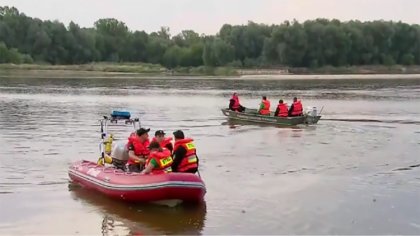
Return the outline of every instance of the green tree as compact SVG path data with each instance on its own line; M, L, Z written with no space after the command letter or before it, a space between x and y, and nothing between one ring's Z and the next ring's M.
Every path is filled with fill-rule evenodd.
M400 22L382 21L361 22L357 21L341 22L337 20L318 19L306 21L302 23L287 21L279 25L258 24L250 21L245 25L223 25L218 33L213 36L200 35L192 30L185 30L171 38L169 27L163 27L158 31L149 34L143 31L130 31L125 23L113 18L100 19L90 28L82 28L72 22L67 26L57 21L46 21L29 17L12 7L0 7L0 54L2 63L18 63L45 62L53 64L80 64L98 61L131 62L145 62L161 64L171 68L180 66L185 67L206 65L207 66L220 66L231 65L248 67L277 66L308 67L362 65L373 65L377 64L388 65L400 64L405 65L420 65L420 26Z
M96 41L98 49L101 53L101 59L107 61L112 61L116 62L123 58L121 56L123 53L125 44L129 40L127 40L129 32L127 27L124 23L113 18L108 18L104 19L100 19L94 23L97 34Z
M219 38L215 38L207 41L204 48L203 55L203 61L206 66L223 66L234 60L235 56L234 51L234 47L226 42L225 42Z
M31 59L29 55L24 55L19 52L16 48L13 48L9 49L4 42L0 42L0 63L11 63L15 64L28 63L32 63L32 57Z
M176 45L167 49L163 56L162 62L163 60L163 65L167 67L168 68L172 68L176 67L181 64L180 63L184 53L185 53L183 49Z
M6 43L0 42L0 63L8 63L9 61L9 51L6 45L4 44Z

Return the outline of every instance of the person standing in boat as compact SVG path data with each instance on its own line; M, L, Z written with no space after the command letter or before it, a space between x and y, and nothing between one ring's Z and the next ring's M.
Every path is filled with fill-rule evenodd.
M143 174L150 174L148 173L157 174L162 174L172 172L172 170L171 166L173 162L172 155L171 157L171 152L167 149L166 148L162 148L160 143L156 141L152 141L149 146L150 154L147 159L146 162L145 169L140 173Z
M294 97L293 102L289 110L289 116L294 117L298 116L302 116L303 114L303 107L301 101L296 98L298 97Z
M240 103L238 94L236 92L234 93L233 94L231 100L230 98L229 109L233 111L241 112L245 111L245 107L243 107Z
M259 114L262 115L268 115L269 117L270 113L270 102L265 95L264 97L263 95L262 101L260 105L260 107L258 111Z
M288 117L288 109L287 104L282 101L284 100L279 100L279 103L275 112L274 116L283 117Z
M148 148L150 143L149 138L148 132L151 130L149 129L140 128L133 134L128 138L127 148L128 150L128 156L129 156L127 164L128 170L130 172L140 172L143 168L147 158L150 152Z
M152 142L156 141L157 142L160 144L161 148L165 148L169 150L172 154L173 148L172 141L172 137L165 137L165 132L162 130L158 130L155 132L155 136L152 140Z
M198 170L198 166L199 162L198 158L196 154L196 148L193 142L193 139L189 138L185 138L183 131L178 130L173 133L175 140L173 156L172 171L177 172L196 173Z

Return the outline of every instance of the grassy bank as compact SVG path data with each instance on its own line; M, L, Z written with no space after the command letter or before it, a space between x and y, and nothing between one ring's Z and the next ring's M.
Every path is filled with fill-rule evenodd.
M373 66L339 67L305 68L289 68L285 67L277 68L256 68L252 69L248 68L216 67L207 67L203 66L197 67L185 67L168 69L160 65L143 63L93 63L81 65L57 65L35 64L23 64L19 65L11 64L0 64L0 77L46 77L69 78L123 77L131 77L135 78L161 76L163 77L180 76L206 76L237 77L248 78L257 77L261 78L265 76L268 78L279 79L285 78L290 79L303 77L308 78L330 77L339 78L341 77L350 78L350 76L368 78L370 74L375 77L379 75L392 75L395 77L402 75L413 77L413 75L420 75L420 66L402 66L398 65L392 66Z
M145 74L161 74L166 73L167 69L159 65L152 64L124 63L90 63L92 64L74 65L58 65L36 64L22 64L18 65L14 64L0 64L0 70L5 72L10 71L33 71L35 70L40 71L44 70L51 71L74 71L97 72L109 72Z
M34 64L23 64L19 65L13 64L0 64L0 76L27 75L33 74L38 75L45 74L46 76L51 75L63 76L72 75L79 76L77 75L86 76L137 76L141 77L142 76L235 76L239 75L236 69L228 67L207 67L203 66L197 67L183 67L171 69L168 69L160 65L141 63L90 63L92 64L76 65L56 65Z

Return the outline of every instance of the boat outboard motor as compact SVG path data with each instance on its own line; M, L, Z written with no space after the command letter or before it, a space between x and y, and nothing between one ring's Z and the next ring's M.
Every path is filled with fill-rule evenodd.
M317 117L318 113L317 115L317 107L313 107L312 109L311 116L313 117Z
M306 112L306 123L309 124L314 124L316 120L318 115L317 111L317 107L307 107Z
M125 166L129 158L128 151L126 147L125 143L121 142L114 142L114 145L112 149L112 155L111 153L112 159L112 163L116 168L120 169L125 170Z

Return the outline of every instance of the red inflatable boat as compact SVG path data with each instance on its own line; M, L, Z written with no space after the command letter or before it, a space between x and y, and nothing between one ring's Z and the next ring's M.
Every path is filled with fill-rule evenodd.
M113 167L106 167L100 166L95 163L87 161L81 161L73 164L69 169L69 177L73 182L88 188L94 189L111 197L130 202L150 202L166 200L181 200L185 202L202 202L206 191L205 186L201 178L196 175L187 173L175 173L152 175L144 175L137 173L127 173Z

